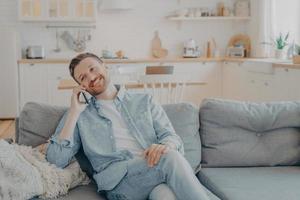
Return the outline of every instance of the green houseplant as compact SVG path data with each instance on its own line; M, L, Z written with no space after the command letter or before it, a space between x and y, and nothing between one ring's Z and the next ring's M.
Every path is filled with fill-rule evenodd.
M271 45L275 47L275 57L279 59L285 59L286 57L285 47L289 44L288 42L289 36L289 32L285 35L284 36L281 32L275 39L272 39L272 42L263 42L263 44Z
M293 63L296 64L300 64L300 46L299 45L295 45L295 52L293 53L295 53L293 57Z
M289 33L287 33L284 37L282 33L280 33L278 37L274 40L275 48L276 46L275 53L275 57L279 59L285 59L286 57L286 51L285 53L284 49L288 44Z

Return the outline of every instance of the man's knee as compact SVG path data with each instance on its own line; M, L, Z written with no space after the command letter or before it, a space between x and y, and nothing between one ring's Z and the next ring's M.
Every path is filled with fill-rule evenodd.
M160 184L156 186L152 191L149 196L149 200L176 200L176 197L172 190L170 189L168 185L164 184Z
M179 162L182 158L182 156L179 152L174 150L171 150L169 151L165 154L161 157L163 158L161 158L163 163L169 165L173 166Z

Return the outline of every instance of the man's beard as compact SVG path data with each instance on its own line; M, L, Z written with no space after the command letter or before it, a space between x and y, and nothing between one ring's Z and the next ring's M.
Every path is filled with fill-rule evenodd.
M101 75L101 79L99 81L103 82L102 83L102 85L99 85L99 83L94 87L92 87L87 90L92 96L96 96L99 95L104 92L107 88L109 84L109 79L107 79Z

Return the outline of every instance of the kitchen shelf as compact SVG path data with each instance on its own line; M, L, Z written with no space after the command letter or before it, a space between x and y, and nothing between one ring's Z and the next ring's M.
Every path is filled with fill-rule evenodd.
M167 17L168 20L175 21L201 21L218 20L240 20L244 21L242 20L248 21L246 20L251 20L251 17L238 17L234 16L228 17L212 16L210 17Z
M18 17L19 21L24 22L80 22L95 23L97 16L97 0L38 0L18 0Z

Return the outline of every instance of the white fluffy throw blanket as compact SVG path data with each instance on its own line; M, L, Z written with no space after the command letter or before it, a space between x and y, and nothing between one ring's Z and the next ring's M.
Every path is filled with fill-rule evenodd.
M46 160L44 155L40 153L37 149L32 149L31 147L14 144L8 144L5 140L0 140L0 199L11 200L26 200L38 195L41 198L55 198L61 195L67 194L68 190L78 185L87 185L90 181L84 172L80 169L79 165L76 161L70 164L67 168L63 169L58 168L54 165L49 164Z

